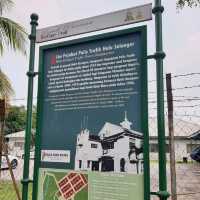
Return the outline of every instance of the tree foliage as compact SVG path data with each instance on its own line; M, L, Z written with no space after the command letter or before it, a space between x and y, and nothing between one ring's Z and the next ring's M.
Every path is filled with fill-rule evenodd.
M26 54L26 41L27 35L24 28L20 25L14 21L8 18L3 16L5 12L11 9L14 4L12 0L0 0L0 55L2 55L3 54L5 49L11 49L15 51L19 51L23 53L24 54ZM9 79L5 73L0 69L0 98L9 101L9 99L14 93L14 91L11 84Z
M25 129L26 119L26 111L24 106L19 106L21 107L15 106L11 106L13 107L10 107L5 120L5 134L8 134L24 130Z
M196 7L200 5L200 0L177 0L177 7L182 9L183 7L187 6L192 7Z
M19 51L23 53L24 55L26 52L26 48L25 43L26 45L26 39L27 35L24 28L20 25L14 21L10 19L3 16L4 12L5 12L11 9L13 5L14 4L12 0L0 0L0 54L2 55L5 49L8 48L9 48L15 51Z
M10 100L9 99L12 95L13 97L14 91L11 84L9 79L5 73L0 69L0 99Z
M8 111L7 116L6 114L5 125L5 134L8 134L20 131L25 130L26 122L26 110L24 106L11 106ZM33 107L32 124L33 129L35 129L36 125L36 107Z

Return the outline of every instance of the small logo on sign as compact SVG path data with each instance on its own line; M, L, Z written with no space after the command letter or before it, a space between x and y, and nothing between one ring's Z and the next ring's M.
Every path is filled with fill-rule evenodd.
M128 11L126 14L125 22L126 21L131 21L138 20L143 18L142 12L140 11L136 12L138 13L133 13L132 11Z
M51 58L51 65L55 65L56 63L56 56L54 54Z
M46 162L56 162L69 163L70 161L70 151L66 150L42 150L41 153L41 161Z

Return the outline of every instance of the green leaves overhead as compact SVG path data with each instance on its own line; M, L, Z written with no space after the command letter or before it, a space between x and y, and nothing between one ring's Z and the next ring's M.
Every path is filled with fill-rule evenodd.
M0 54L2 55L4 51L5 48L9 48L15 51L19 51L23 53L24 54L26 53L26 49L25 47L27 35L25 30L22 26L10 19L3 16L4 12L9 10L14 4L12 0L0 0Z
M26 54L26 41L27 35L24 28L20 25L12 20L3 16L4 12L8 11L14 4L12 0L0 0L0 55L2 55L3 54L5 49L10 49L16 51L23 52L21 53ZM14 91L8 78L5 73L3 73L0 69L0 98L3 99L9 100L9 99L14 93Z
M22 27L17 23L7 18L1 17L0 18L0 51L1 55L2 55L5 48L7 47L14 50L15 51L19 51L25 54L26 50L25 45L26 37L26 33L23 27Z
M0 15L2 15L4 11L6 11L10 9L10 7L11 9L14 4L12 0L0 0Z
M181 9L186 6L192 7L196 7L200 5L200 0L177 0L177 8L181 8Z
M26 113L27 111L24 106L10 106L8 109L5 121L5 134L15 133L16 132L20 131L25 130L26 124ZM32 128L35 129L36 125L36 108L37 107L33 106L32 123Z
M14 95L14 91L12 87L9 79L5 73L3 73L0 69L0 99L7 99L5 100L9 101L9 98Z

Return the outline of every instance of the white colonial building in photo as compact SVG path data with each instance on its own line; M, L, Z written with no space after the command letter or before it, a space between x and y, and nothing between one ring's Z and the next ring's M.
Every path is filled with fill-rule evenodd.
M106 121L104 125L97 135L91 134L89 130L85 128L77 135L77 142L75 160L75 170L81 170L102 171L106 172L110 171L117 172L141 173L143 169L143 156L142 152L143 150L142 143L143 137L142 133L132 130L131 127L132 123L130 123L125 113L125 120L118 125L107 122Z

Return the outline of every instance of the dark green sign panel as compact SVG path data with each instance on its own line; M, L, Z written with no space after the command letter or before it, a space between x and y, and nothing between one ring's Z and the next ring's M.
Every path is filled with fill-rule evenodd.
M36 158L35 177L37 181L35 185L38 200L98 200L102 199L125 200L141 200L148 196L149 189L143 184L148 183L148 153L146 149L148 143L147 106L147 77L146 54L146 26L137 28L119 31L58 44L41 47L40 52L40 78L39 82L38 121L37 130L38 134Z

